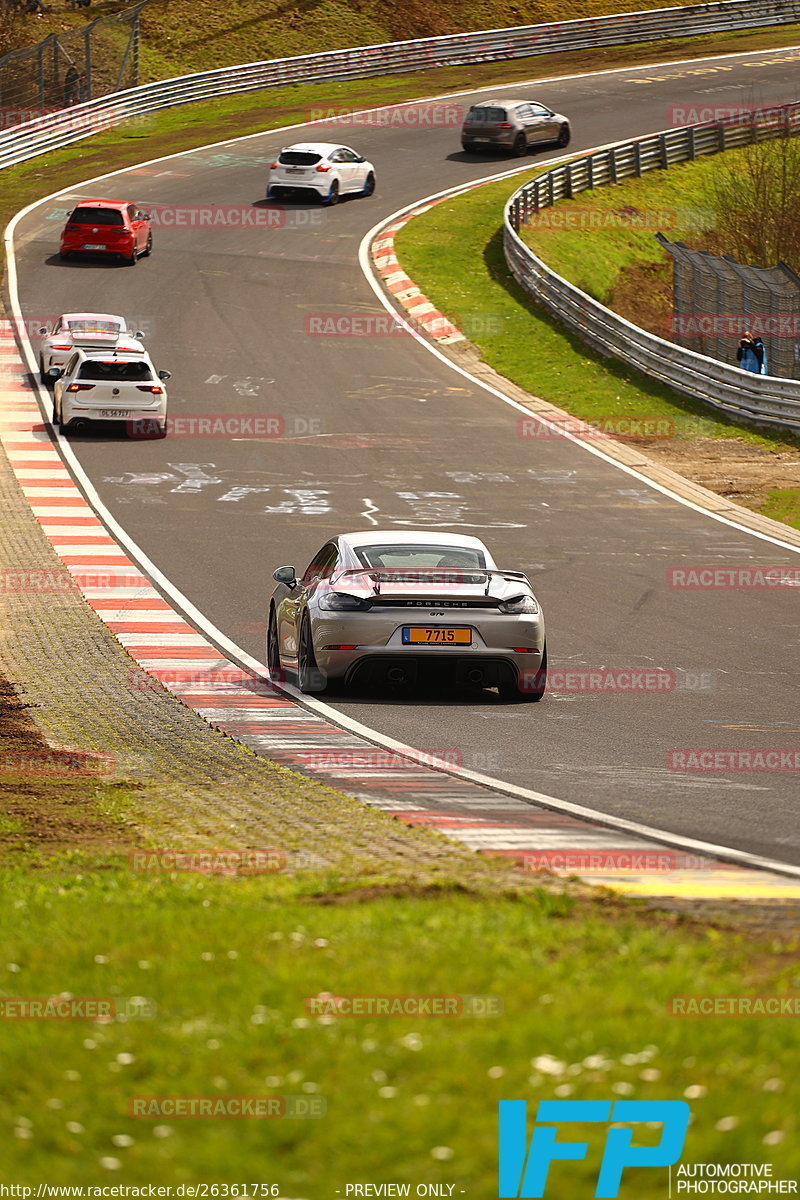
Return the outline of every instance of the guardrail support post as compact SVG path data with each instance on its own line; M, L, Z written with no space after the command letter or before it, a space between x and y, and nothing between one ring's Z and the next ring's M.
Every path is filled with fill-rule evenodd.
M565 177L565 194L566 198L573 198L573 184L572 163L568 163L566 166Z
M641 167L641 147L639 141L633 143L634 155L634 173L636 177L641 177L642 172Z
M667 139L666 134L661 134L659 138L659 142L660 156L662 169L668 169L669 165Z
M688 155L690 161L695 161L697 157L696 148L695 129L693 126L688 129Z
M718 151L723 152L726 148L726 140L725 125L721 124L717 126L718 134Z
M609 159L611 182L617 185L618 181L617 159L616 146L611 148L609 155Z
M594 187L594 157L590 155L587 161L587 189L591 191Z

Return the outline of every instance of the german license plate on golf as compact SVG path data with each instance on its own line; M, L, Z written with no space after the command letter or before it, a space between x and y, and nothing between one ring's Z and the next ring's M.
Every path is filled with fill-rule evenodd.
M104 418L115 419L123 419L130 416L130 411L121 409L108 409L106 410L101 410L100 416Z
M83 249L91 251L103 250L107 249L106 244L84 244Z
M437 626L435 627L404 627L402 631L402 644L456 645L471 645L471 630L467 628L452 628Z

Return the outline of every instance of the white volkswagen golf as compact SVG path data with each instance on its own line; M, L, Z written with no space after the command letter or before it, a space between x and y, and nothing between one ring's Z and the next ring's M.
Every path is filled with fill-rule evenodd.
M146 352L93 352L77 347L63 368L53 367L47 374L54 380L53 405L53 420L63 432L69 428L80 429L90 422L127 421L129 432L136 436L160 436L166 432L167 394L164 384L171 374L167 371L157 371Z
M336 204L341 196L354 194L365 197L371 195L376 186L374 165L349 147L330 143L302 143L283 148L278 157L271 165L266 199L278 199L292 190L314 191L326 205Z

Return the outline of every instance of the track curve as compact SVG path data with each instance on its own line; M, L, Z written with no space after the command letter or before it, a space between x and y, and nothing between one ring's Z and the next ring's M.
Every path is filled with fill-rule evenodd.
M424 705L354 696L333 699L335 709L415 747L459 750L467 768L631 820L793 863L800 862L792 774L686 775L666 769L667 751L689 746L796 747L797 592L674 592L664 585L669 566L797 563L792 552L711 521L570 442L520 440L513 410L408 338L323 338L306 333L314 313L376 313L378 306L358 267L356 250L373 222L423 194L493 174L504 164L460 154L456 129L346 128L332 124L312 131L356 144L379 168L378 194L328 210L302 204L287 206L287 224L278 230L162 228L153 258L132 271L104 265L59 264L52 259L61 211L78 195L103 194L186 209L209 204L249 205L260 197L273 151L298 136L272 132L136 168L32 207L15 228L21 311L30 319L81 307L121 312L150 326L150 346L157 363L172 369L171 415L276 413L296 432L279 440L171 438L155 443L96 436L73 440L74 450L106 507L155 564L230 641L261 660L265 604L272 567L283 561L303 562L333 530L379 524L473 529L490 542L498 560L532 574L548 615L553 660L565 667L663 668L684 677L711 671L710 690L596 697L554 692L542 706L503 707L490 696L428 696ZM671 105L776 103L794 99L797 52L784 50L535 84L536 95L572 117L577 149L665 128ZM493 91L522 96L535 89L516 84Z

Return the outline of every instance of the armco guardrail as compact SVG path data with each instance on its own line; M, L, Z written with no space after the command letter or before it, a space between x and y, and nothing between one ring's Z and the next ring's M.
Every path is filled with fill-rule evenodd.
M306 84L516 58L554 52L690 36L800 22L800 0L722 0L718 3L691 5L562 22L407 41L234 66L141 86L31 121L0 136L0 168L69 144L118 122L184 103L298 82Z
M520 285L592 346L683 393L696 398L744 422L800 431L800 381L757 375L694 352L642 330L583 292L546 265L520 238L519 231L535 212L582 191L757 141L800 132L800 103L751 114L749 123L685 127L617 145L552 168L518 190L507 203L504 225L504 248L507 264Z

